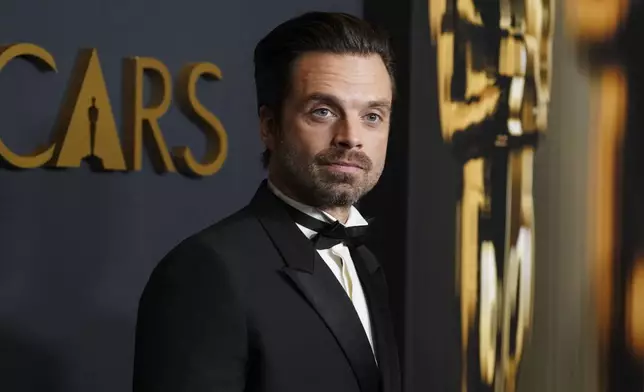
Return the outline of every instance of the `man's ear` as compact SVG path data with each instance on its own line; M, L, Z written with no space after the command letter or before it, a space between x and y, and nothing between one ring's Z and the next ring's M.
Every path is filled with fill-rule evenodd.
M275 115L271 109L264 105L260 107L259 111L260 131L260 135L261 139L265 146L267 150L273 151L277 142L277 123Z

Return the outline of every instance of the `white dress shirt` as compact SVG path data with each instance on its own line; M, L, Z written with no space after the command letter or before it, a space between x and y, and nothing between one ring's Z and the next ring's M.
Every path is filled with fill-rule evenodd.
M344 243L340 243L328 249L317 250L321 257L333 273L351 300L358 315L370 344L373 352L374 350L370 318L367 304L363 289L348 248ZM334 223L337 219L325 212L298 202L285 195L268 180L268 187L275 195L291 206L312 217L327 223ZM367 222L355 207L352 206L345 227L367 225ZM310 239L317 234L316 232L296 223L296 224L306 237Z

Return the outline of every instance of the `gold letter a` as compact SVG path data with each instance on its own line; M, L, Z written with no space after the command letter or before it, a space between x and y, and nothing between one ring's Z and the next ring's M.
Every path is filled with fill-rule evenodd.
M127 170L105 82L98 57L95 49L85 49L80 52L70 79L69 86L56 125L56 149L53 161L55 167L79 167L83 159L87 159L94 170Z

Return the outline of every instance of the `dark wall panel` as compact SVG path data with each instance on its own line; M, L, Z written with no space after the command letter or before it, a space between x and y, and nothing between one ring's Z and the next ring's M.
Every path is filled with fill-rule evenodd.
M426 0L413 0L412 19L410 120L408 209L409 219L408 223L407 302L407 326L406 331L407 349L406 381L410 391L460 391L460 322L455 260L456 210L461 174L461 169L451 155L449 146L443 143L440 126L436 90L436 57L435 48L431 43Z

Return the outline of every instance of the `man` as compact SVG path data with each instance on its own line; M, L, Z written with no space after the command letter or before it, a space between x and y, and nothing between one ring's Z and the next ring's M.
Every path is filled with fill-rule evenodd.
M353 205L376 184L384 167L394 86L391 53L384 35L366 22L346 14L309 13L279 25L258 44L255 51L256 81L261 133L266 149L263 158L269 174L247 207L186 240L169 253L155 269L141 297L137 328L134 379L134 392L380 392L400 392L400 380L398 358L387 302L388 296L383 272L373 255L360 242L360 235L368 224Z

